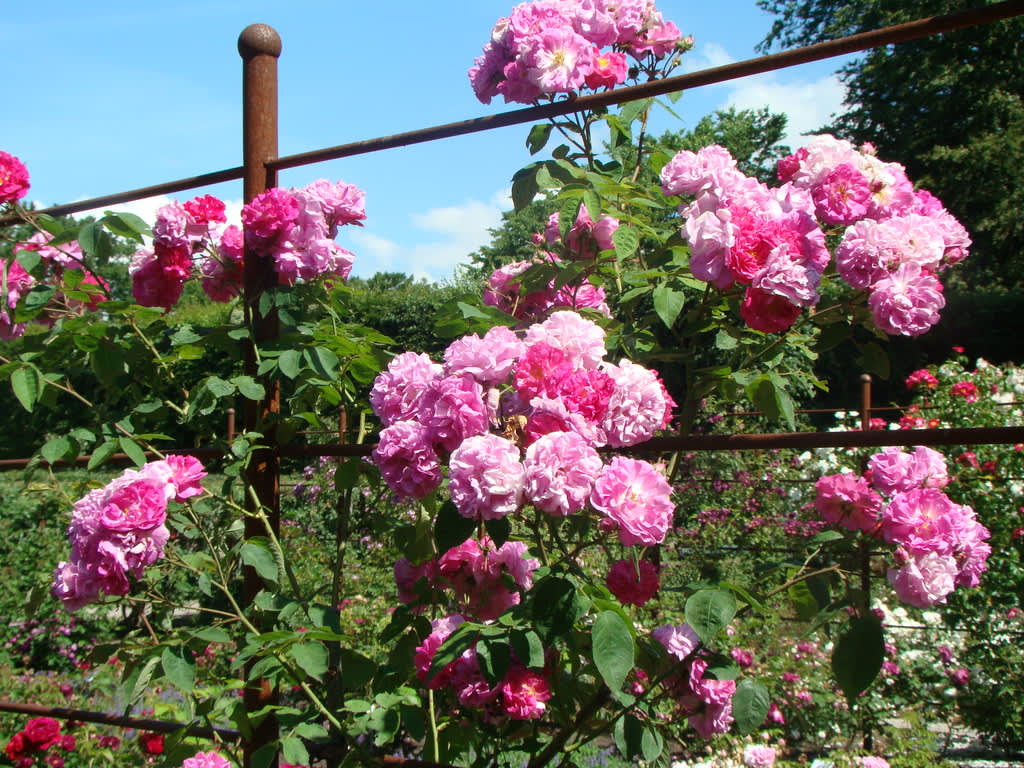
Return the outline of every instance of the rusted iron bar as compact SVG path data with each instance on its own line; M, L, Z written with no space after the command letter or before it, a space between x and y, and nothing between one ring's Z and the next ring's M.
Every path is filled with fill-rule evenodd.
M121 204L141 199L183 191L241 179L244 175L242 166L218 171L98 197L36 210L35 214L44 213L51 216L58 217ZM20 223L21 219L15 215L0 217L0 227Z
M1008 0L998 4L905 23L812 45L602 93L565 99L554 103L493 115L281 157L269 163L269 167L279 170L320 162L521 124L542 121L569 114L718 83L881 46L1024 15L1024 0Z
M927 36L1024 15L1024 0L1007 0L998 4L910 22L674 77L608 92L564 100L556 103L522 109L281 157L268 162L267 167L276 171L324 161L515 125L541 121L581 111L718 83ZM39 210L50 215L65 215L151 196L180 191L243 178L244 168L236 167L216 172ZM0 219L0 226L17 223L20 219L11 216Z
M964 428L819 432L670 436L653 438L648 442L622 450L639 453L682 451L796 449L858 447L1024 444L1024 427L985 427L981 428ZM276 454L283 458L360 457L369 456L376 444L307 444L278 446ZM164 453L190 454L200 458L216 458L224 455L224 451L216 448L168 449ZM32 459L0 459L0 470L25 468ZM120 458L126 462L130 459L124 454L113 454L111 462ZM59 461L54 466L67 466L67 462ZM82 456L77 462L84 463L88 457ZM45 461L40 461L40 466L49 466Z
M278 89L277 64L282 48L280 36L271 26L254 23L241 32L237 48L243 61L243 196L246 203L277 184L277 173L266 165L278 155ZM277 534L280 527L280 457L277 451L276 420L280 412L280 381L270 377L263 377L264 400L244 400L244 430L263 433L262 445L253 452L244 474L253 493L246 500L248 510L265 514L270 528ZM279 335L279 321L276 308L261 309L261 297L277 284L272 256L262 254L246 245L243 266L243 296L246 325L253 330L244 347L244 366L247 374L256 378L258 365L257 345L275 340ZM243 701L247 712L253 713L278 704L278 691L269 679L251 676L252 663L245 665ZM258 751L278 741L279 729L276 717L272 712L253 727L252 736L243 741L243 766L250 768ZM254 568L244 567L244 605L250 606L263 588L263 581ZM245 538L266 535L263 520L250 514L245 521ZM270 759L269 768L277 768L277 754Z
M92 711L0 700L0 711L24 714L36 717L43 716L56 719L80 721L150 732L173 733L184 729L189 736L206 739L218 738L235 741L241 737L239 731L233 729L205 726L152 719L140 718Z

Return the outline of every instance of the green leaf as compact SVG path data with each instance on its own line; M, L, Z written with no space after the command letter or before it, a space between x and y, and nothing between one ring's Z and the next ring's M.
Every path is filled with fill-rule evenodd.
M166 647L163 651L161 659L164 674L171 683L180 691L187 694L192 692L195 679L195 670L194 665L172 648Z
M753 732L763 723L768 713L770 702L770 696L766 687L758 681L750 679L744 679L738 683L732 699L733 715L740 733L745 734Z
M99 232L99 228L96 222L89 222L81 227L78 233L77 239L83 251L90 254L94 254L97 250L97 244Z
M627 259L635 253L639 246L639 236L635 229L626 225L620 225L612 235L612 239L617 258L621 261Z
M145 464L147 460L145 453L141 447L133 439L123 436L118 438L118 444L122 452L126 454L136 466L141 466Z
M720 329L717 333L715 339L715 347L720 350L726 351L734 349L738 346L738 340L725 329Z
M153 675L157 666L161 662L160 658L154 655L149 657L141 667L135 667L122 682L123 689L128 693L125 705L129 709L135 705L150 688Z
M540 188L537 177L540 166L534 163L516 172L512 180L512 189L511 194L515 210L519 211L532 202Z
M282 754L284 761L290 764L303 766L310 764L310 756L302 739L296 736L285 736L281 741Z
M633 668L635 659L635 647L633 637L625 620L615 611L604 611L595 619L592 631L592 654L594 662L606 685L614 692L620 691L627 676Z
M511 535L511 526L510 521L506 518L499 518L497 519L487 519L484 524L486 531L496 547L501 547L508 541Z
M644 727L641 739L641 753L645 761L649 763L653 762L661 755L664 745L663 739L659 732L653 727Z
M87 470L92 470L104 464L111 456L117 452L119 445L118 439L114 438L106 441L96 448L89 459L87 466Z
M342 648L340 652L340 664L342 673L341 677L344 690L357 690L364 689L373 679L379 668L378 664L369 658L349 649Z
M239 393L244 397L250 400L262 400L265 396L265 389L263 384L248 376L236 376L229 381L237 388Z
M300 351L296 350L287 350L278 357L278 367L282 374L291 379L295 379L299 374L301 370L301 363L302 357Z
M642 742L644 731L644 725L635 715L627 713L615 723L614 736L616 745L621 755L630 760L642 753Z
M254 537L245 542L242 546L240 553L243 563L255 569L257 573L264 581L276 585L278 581L278 568L268 541L261 537Z
M537 584L532 591L532 615L537 629L543 638L549 641L568 632L572 628L576 617L575 612L576 590L574 583L560 577L549 577Z
M14 394L26 411L32 412L39 399L42 387L42 378L39 371L35 366L28 365L17 369L11 374L11 383Z
M537 633L531 630L510 632L510 644L518 659L528 668L541 669L545 666L545 659L543 643Z
M447 500L439 509L434 528L434 537L438 552L442 554L466 541L476 529L476 522L472 519L463 517L451 501Z
M837 683L845 695L851 708L859 695L866 690L881 669L885 654L883 633L880 621L873 613L866 616L852 619L848 628L840 637L835 646L831 661L833 673Z
M21 305L16 308L15 317L15 321L26 321L31 319L38 315L50 302L56 293L55 287L44 285L36 285L26 294Z
M535 154L544 148L548 141L552 132L553 126L551 123L543 123L532 126L526 140L526 145L531 155Z
M298 665L312 678L321 681L328 667L328 651L322 643L314 641L296 643L291 648L291 655Z
M332 381L338 379L338 370L340 366L340 361L337 355L332 350L322 347L313 347L305 351L305 357L310 368L315 371L318 375Z
M45 460L50 464L54 464L59 460L68 457L68 454L72 452L72 444L68 437L64 436L58 436L47 441L40 449L40 453Z
M445 640L437 650L432 660L426 676L427 681L431 680L446 667L457 659L467 650L475 644L479 636L480 627L470 622L465 622L457 627Z
M684 292L673 289L666 283L662 283L654 288L653 295L654 308L659 317L668 329L672 328L683 308L685 301Z
M204 385L207 390L217 399L219 399L231 396L235 393L235 386L231 383L217 376L210 376L205 380Z
M710 644L719 631L729 624L736 613L737 607L736 598L731 591L716 589L705 589L697 592L686 601L685 608L685 614L686 622L690 625L704 644Z
M134 214L125 212L108 212L100 221L110 231L120 236L128 238L137 242L141 242L141 236L150 233L150 228L142 218Z

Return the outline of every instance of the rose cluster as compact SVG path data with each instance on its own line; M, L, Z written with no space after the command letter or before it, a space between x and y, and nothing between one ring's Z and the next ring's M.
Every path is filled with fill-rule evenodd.
M301 189L273 188L257 196L241 210L243 229L227 223L224 203L209 194L182 204L175 201L157 210L152 246L138 249L129 266L135 300L141 305L170 308L178 301L187 280L198 275L204 291L212 301L225 302L238 295L242 287L244 247L271 258L280 284L289 285L323 276L348 277L355 256L334 242L340 226L359 223L365 218L364 193L353 185L320 179Z
M560 225L560 215L557 211L550 216L544 234L534 234L534 242L540 250L537 260L514 262L496 269L488 279L483 295L483 302L522 320L530 320L544 317L555 309L593 309L607 316L611 316L604 289L587 281L577 284L560 284L554 277L542 289L524 290L519 277L536 264L559 264L564 260L579 261L596 259L601 252L614 248L612 236L619 226L619 220L610 216L604 216L594 223L585 206L581 205L576 218L563 237Z
M75 751L76 747L75 735L63 733L59 721L49 717L38 717L29 720L21 730L14 734L5 746L4 753L11 764L18 768L30 768L36 764L35 756L49 751L46 760L47 764L59 768L64 765L64 759L57 750L67 753Z
M846 227L836 251L836 267L839 277L854 288L868 291L868 303L875 326L890 334L918 336L934 325L945 302L938 273L966 258L970 240L964 229L928 191L915 191L900 164L880 162L870 150L858 150L849 143L824 134L779 162L778 173L782 186L773 190L740 172L728 151L718 145L678 153L661 171L662 191L667 195L685 195L694 199L679 208L684 218L684 234L691 245L691 268L694 276L721 289L746 285L740 313L751 328L769 333L787 330L805 307L816 305L821 275L830 262L823 228Z
M498 94L507 102L532 103L543 96L573 92L584 87L592 89L611 88L626 81L629 70L627 54L638 60L649 55L659 60L680 48L682 37L675 24L665 21L651 0L536 0L517 5L508 17L500 19L493 28L490 39L468 73L474 93L481 102L488 104Z
M447 689L453 692L461 705L481 710L492 723L503 719L529 720L541 717L552 694L545 670L534 670L517 663L512 664L502 679L492 686L482 673L475 646L464 651L459 657L431 677L430 670L435 654L443 643L465 619L458 613L431 622L432 631L415 652L414 662L418 679L430 689Z
M600 530L617 535L621 544L647 546L662 542L673 521L670 485L657 467L645 461L617 456L606 462L596 449L637 445L668 424L674 403L656 373L626 359L617 364L605 361L604 330L572 311L559 311L519 332L501 326L451 342L441 365L411 351L397 356L376 379L369 400L383 427L372 458L391 490L405 498L425 498L441 487L447 464L447 492L456 513L481 524L518 517L526 506L554 517L594 513ZM420 678L432 687L453 689L461 705L480 707L488 717L539 718L550 692L544 672L514 663L503 680L492 686L485 681L473 648L428 681L427 674L436 649L463 620L492 621L520 601L520 593L530 588L538 562L527 554L526 544L512 539L498 546L487 535L468 540L425 562L398 561L394 570L402 602L453 604L455 611L434 623L434 631L417 652ZM626 561L613 567L609 583L625 602L644 603L657 589L657 571L651 563Z
M815 218L813 201L808 193L789 184L773 189L741 172L727 149L713 144L696 152L681 151L661 170L661 188L665 195L683 195L694 199L679 206L684 220L683 233L691 247L690 266L693 276L724 290L735 285L745 286L740 314L751 328L768 333L783 332L793 324L803 308L815 305L819 300L818 285L830 258L823 233Z
M181 762L181 768L231 768L231 763L224 757L215 751L209 751L205 752L199 752Z
M888 334L918 336L936 324L945 301L938 274L966 258L971 241L964 227L926 190L915 190L901 164L880 162L869 144L859 150L850 143L827 135L815 136L807 146L779 162L778 173L780 180L810 193L818 218L826 225L846 228L835 252L838 275L854 288L869 291L868 304L875 324Z
M441 461L449 460L449 492L460 515L477 520L504 518L528 503L550 515L563 516L579 512L589 504L604 513L607 529L618 531L624 543L659 544L669 524L671 509L667 483L652 464L618 456L606 465L596 448L633 446L646 440L668 424L674 403L656 373L626 359L617 364L605 361L604 330L572 311L560 311L520 332L497 326L481 337L475 334L456 340L445 350L443 366L414 353L399 354L375 380L370 403L384 427L372 456L390 488L403 497L424 498L442 483Z
M678 711L703 738L726 732L733 721L732 710L732 697L736 689L736 680L720 680L704 676L709 666L707 659L702 655L700 640L690 625L684 624L677 626L669 625L656 628L651 636L663 646L671 660L677 665L666 680L666 685L676 698Z
M919 446L908 452L892 446L870 457L865 475L845 473L824 476L817 481L815 506L822 518L831 524L883 539L894 546L894 567L888 569L887 576L901 601L919 607L941 604L956 587L976 587L986 568L991 548L986 541L991 534L977 519L971 507L954 503L942 490L949 482L945 458L930 448Z
M183 502L204 492L200 482L206 474L200 462L193 457L171 455L167 459L147 463L138 470L129 469L102 488L91 491L75 503L68 532L71 548L71 560L57 564L51 591L70 610L76 610L99 599L101 595L125 595L129 590L128 574L141 579L146 567L162 557L170 533L165 525L168 502Z

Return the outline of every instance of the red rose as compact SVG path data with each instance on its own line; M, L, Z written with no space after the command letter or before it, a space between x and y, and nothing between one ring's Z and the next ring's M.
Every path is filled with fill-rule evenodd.
M24 729L25 738L36 748L40 750L45 750L57 742L61 734L61 726L57 720L47 717L40 717L29 720Z
M13 762L23 754L27 747L23 732L18 732L13 736L5 747L4 751L7 757Z
M163 753L164 747L164 735L159 733L145 732L139 734L139 742L141 750L146 754L153 755L158 755Z

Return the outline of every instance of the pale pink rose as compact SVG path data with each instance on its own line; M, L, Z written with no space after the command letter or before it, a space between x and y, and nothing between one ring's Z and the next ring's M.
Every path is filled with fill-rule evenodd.
M695 631L687 624L681 625L667 625L656 628L652 633L652 637L664 647L668 653L680 662L686 661L700 644L700 640Z
M503 702L503 708L512 720L525 720L536 719L542 716L546 709L545 704L552 696L548 680L539 672L521 667L511 668L500 686Z
M469 376L455 375L434 380L429 384L421 402L420 422L428 428L431 442L446 451L452 451L466 438L487 432L490 420L490 411L481 385Z
M429 429L414 421L397 421L381 431L379 441L372 453L372 459L388 486L396 493L404 497L423 498L439 486L442 478L439 459L432 444Z
M870 534L877 528L879 515L882 505L882 499L868 484L864 478L850 473L841 473L821 477L816 483L816 491L815 506L822 519L833 525L840 525L852 531L859 530Z
M671 500L671 489L666 479L654 466L644 461L616 455L605 468L595 483L591 496L591 505L614 523L621 542L625 545L639 544L648 546L662 542L673 520L674 505Z
M884 758L876 756L862 756L857 758L859 766L859 768L890 768L889 762Z
M773 747L766 745L747 745L744 749L743 763L748 768L769 768L774 765L776 757L776 752Z
M677 44L682 38L682 34L677 26L672 21L647 27L642 34L628 45L630 54L638 58L649 53L660 59L675 50Z
M508 56L501 48L488 43L483 49L483 54L475 60L474 64L467 73L474 93L480 102L490 104L491 100L500 93L498 86L504 78L504 68L509 62Z
M527 68L525 74L527 79L534 83L543 94L565 93L583 87L586 76L593 70L593 48L586 39L576 33L568 27L546 29L534 40L530 50L523 60Z
M189 229L190 217L182 204L177 201L172 201L156 211L154 224L152 228L154 246L158 245L169 248L184 246L191 250L191 243L189 237Z
M402 353L393 358L386 369L376 377L369 396L371 406L383 425L388 426L399 421L419 419L421 404L425 393L431 384L443 376L443 366L434 363L426 354L411 352Z
M204 493L205 491L200 482L207 474L201 462L191 455L169 455L165 462L170 472L170 481L174 489L174 500L180 502Z
M939 321L939 312L945 305L942 285L936 277L912 261L902 265L888 277L874 283L868 302L875 325L883 331L892 335L919 336L929 329Z
M182 292L187 275L182 275L181 270L172 266L175 260L171 258L172 268L166 268L167 258L161 259L152 248L144 247L135 252L131 260L128 270L132 280L132 292L135 300L140 306L169 308L176 304Z
M667 427L671 420L673 410L676 404L668 393L656 372L624 359L617 365L605 361L600 369L614 380L614 390L609 399L601 425L606 435L607 444L613 447L632 446L649 440L658 431Z
M593 486L603 467L603 462L595 449L583 437L573 432L555 431L543 435L527 447L524 460L525 478L525 499L535 507L551 515L563 516L575 513L583 509L591 493Z
M648 560L642 560L636 563L630 560L620 560L613 564L609 571L606 581L609 590L623 604L644 605L656 594L660 587L660 577L657 567Z
M517 511L522 502L525 474L518 446L498 435L487 433L469 437L456 447L451 455L449 465L449 489L452 501L462 516L478 520L490 520L502 518Z
M417 585L423 580L428 588L433 585L436 575L436 562L431 559L417 565L412 564L407 558L403 557L396 561L393 570L397 591L397 596L400 602L407 605L419 602L420 596L417 592Z
M882 515L883 535L887 541L903 546L912 552L938 552L942 554L952 554L957 540L957 532L962 529L965 521L973 518L973 510L954 503L942 491L932 488L916 488L908 492L895 493Z
M936 451L924 446L916 446L912 453L905 453L901 447L885 447L878 453L873 455L868 462L868 471L871 483L879 491L887 496L919 488L943 488L948 484L949 479L944 456Z
M955 559L950 555L941 554L935 551L931 551L921 554L910 554L901 567L888 569L887 577L900 600L915 607L924 608L945 602L946 598L954 589L958 570Z
M455 669L461 659L447 666L431 679L427 679L428 672L434 657L438 649L452 632L465 621L464 617L458 614L452 614L440 619L436 619L431 622L432 631L420 646L415 649L413 662L418 679L432 689L438 689L447 686L455 673Z
M731 214L728 209L715 207L709 210L700 210L699 206L710 196L702 196L699 200L684 211L684 228L685 236L691 247L691 258L690 269L695 278L712 284L721 289L727 288L734 283L736 277L730 270L726 263L735 241L736 228L731 221Z
M149 480L139 480L110 491L102 501L99 522L103 527L113 531L148 531L162 524L166 518L167 497L162 484Z
M468 374L485 386L496 386L504 383L514 369L517 359L525 352L525 345L508 327L497 326L488 330L482 339L476 334L465 336L451 343L444 353L446 375L461 374Z
M48 245L55 237L48 232L36 232L25 241L15 244L12 250L15 254L20 251L32 251L38 253L41 259L63 268L82 269L84 256L80 244L75 240L56 246Z
M526 443L530 444L547 434L555 432L571 432L577 434L587 443L596 449L606 445L606 435L600 424L591 423L584 415L569 410L564 399L559 396L552 397L536 396L529 400L530 407L525 428Z
M365 192L354 185L339 181L333 183L326 179L317 179L298 192L317 203L327 223L328 230L333 234L337 227L352 224L359 225L366 218L365 205Z
M527 329L525 341L528 346L541 342L564 351L574 368L596 369L606 354L604 328L572 311L557 311L541 323L532 325Z
M243 256L244 248L242 231L239 227L232 225L225 228L217 245L215 254L209 254L200 262L200 274L204 291L211 300L219 302L227 302L239 294L243 279Z
M698 657L692 661L689 681L691 692L680 697L679 702L683 711L688 714L688 721L702 738L710 738L717 734L725 733L733 723L732 710L732 698L736 688L736 680L718 680L702 677L708 664Z
M517 541L508 541L497 549L487 536L478 541L470 539L444 553L438 563L438 572L440 579L451 587L464 605L464 612L468 615L487 621L495 619L506 610L520 602L519 590L528 590L532 585L532 573L539 565L537 560L526 556L526 543Z

